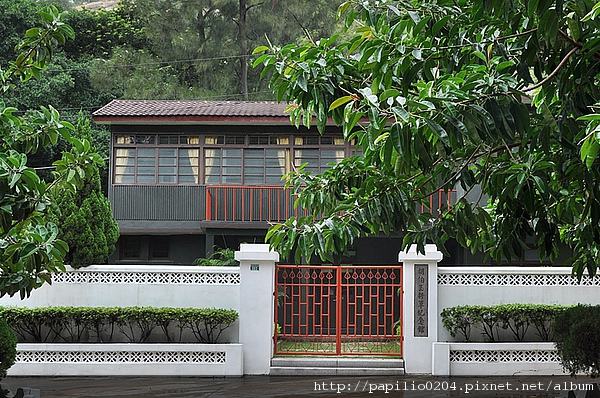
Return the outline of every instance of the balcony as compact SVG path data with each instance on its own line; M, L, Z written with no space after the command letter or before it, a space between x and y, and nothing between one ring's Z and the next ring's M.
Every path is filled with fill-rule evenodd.
M251 222L282 222L293 216L298 217L308 214L304 209L294 208L295 197L292 193L292 189L279 186L206 186L206 221L228 221Z
M137 229L145 228L168 229L185 227L192 230L206 226L206 222L246 222L251 223L282 222L293 216L298 217L308 214L304 209L294 208L295 197L292 193L292 189L287 189L281 186L152 186L130 185L112 185L109 190L109 198L111 202L114 216L122 227ZM456 191L447 192L441 191L429 197L429 207L434 215L449 208L456 200ZM426 211L425 205L420 210Z

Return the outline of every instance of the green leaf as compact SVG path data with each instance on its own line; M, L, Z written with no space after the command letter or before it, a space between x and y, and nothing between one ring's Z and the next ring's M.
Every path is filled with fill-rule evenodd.
M450 146L450 143L448 135L445 129L436 122L433 120L429 118L424 118L427 124L436 134L442 141L446 146Z
M332 102L332 103L329 108L329 112L330 111L339 107L351 101L353 101L353 96L348 95L348 96L341 97Z
M258 46L253 50L252 54L256 54L270 50L269 49L269 47L265 46Z
M581 148L580 155L581 153L581 161L584 162L588 169L591 169L594 162L600 150L600 145L594 136L590 135L584 142Z

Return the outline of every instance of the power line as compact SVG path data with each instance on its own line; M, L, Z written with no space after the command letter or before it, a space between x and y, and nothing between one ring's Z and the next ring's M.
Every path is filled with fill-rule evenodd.
M251 55L235 55L231 56L215 57L204 58L200 58L180 60L162 61L148 62L133 64L124 64L104 65L100 65L85 67L73 68L51 69L47 69L46 72L63 72L87 70L96 69L103 69L114 68L112 69L146 66L164 65L168 65L180 63L193 62L201 62L233 59L248 58L253 56ZM102 59L96 59L96 61L105 61Z

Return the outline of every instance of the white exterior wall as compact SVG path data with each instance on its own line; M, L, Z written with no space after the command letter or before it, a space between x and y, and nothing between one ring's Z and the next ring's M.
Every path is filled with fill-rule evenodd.
M240 343L243 344L244 373L252 375L269 375L273 352L275 288L275 264L279 259L279 253L271 251L268 244L241 244L240 250L235 252L235 257L240 263L241 282L240 303Z
M575 277L571 276L572 269L568 267L439 267L438 272L438 314L439 318L438 341L455 341L441 325L441 311L445 308L463 305L490 305L520 303L572 305L580 303L585 304L600 304L600 278L592 278L585 276L580 284ZM472 335L476 337L477 330Z
M9 376L171 376L243 376L242 344L63 344L59 344L18 344L18 360L8 371Z
M66 272L54 276L52 285L45 285L39 289L33 291L30 297L23 300L17 295L11 298L6 296L0 299L0 306L46 307L51 306L108 307L129 307L133 306L156 307L213 308L232 309L240 312L240 267L201 267L193 266L95 265L78 269L69 268ZM238 320L233 325L224 331L220 340L224 342L239 342Z

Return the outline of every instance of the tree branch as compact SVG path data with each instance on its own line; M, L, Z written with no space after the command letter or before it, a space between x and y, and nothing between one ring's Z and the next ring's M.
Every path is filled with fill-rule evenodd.
M561 61L557 67L545 78L539 82L529 87L522 90L522 91L527 92L531 91L539 87L540 87L554 77L564 65L569 58L578 50L579 50L579 47L573 47L565 56Z

